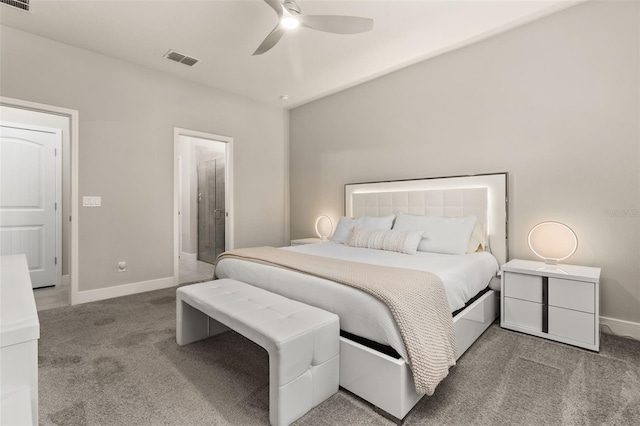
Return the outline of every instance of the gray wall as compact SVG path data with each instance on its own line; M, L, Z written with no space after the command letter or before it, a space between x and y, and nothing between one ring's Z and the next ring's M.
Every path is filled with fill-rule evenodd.
M259 245L282 245L286 234L284 222L287 112L226 93L194 84L108 57L59 43L3 26L0 30L1 74L0 95L78 110L80 115L79 156L79 194L102 196L102 208L79 208L79 290L89 290L173 276L173 127L178 127L234 137L235 247ZM117 273L117 263L122 260L128 261L127 272Z
M343 211L343 187L345 183L508 171L510 175L510 258L534 259L525 242L530 227L543 220L559 220L573 227L579 238L579 250L568 262L602 267L601 296L601 315L640 323L640 209L639 60L639 6L637 2L588 2L484 41L432 59L290 111L291 238L312 237L314 221L319 214L329 214L336 221Z

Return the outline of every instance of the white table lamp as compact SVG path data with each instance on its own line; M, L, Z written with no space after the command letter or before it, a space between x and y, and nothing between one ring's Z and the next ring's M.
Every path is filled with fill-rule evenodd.
M574 231L566 225L560 222L550 221L546 221L536 225L529 231L528 238L528 245L532 252L537 256L543 259L545 263L555 265L559 262L568 258L576 252L578 244L578 240Z
M333 230L333 224L331 220L328 216L324 215L320 215L316 220L315 225L315 229L316 233L321 240L327 240L330 235L332 234ZM321 223L325 218L329 223L329 232L325 234L320 231Z

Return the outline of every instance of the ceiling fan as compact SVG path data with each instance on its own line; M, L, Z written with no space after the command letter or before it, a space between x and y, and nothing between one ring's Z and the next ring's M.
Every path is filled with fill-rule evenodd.
M263 0L278 14L278 23L253 54L254 56L263 54L275 46L287 30L294 29L300 26L326 32L340 34L354 34L369 31L373 28L374 20L369 18L335 15L303 15L295 0L284 0L284 2L277 0Z

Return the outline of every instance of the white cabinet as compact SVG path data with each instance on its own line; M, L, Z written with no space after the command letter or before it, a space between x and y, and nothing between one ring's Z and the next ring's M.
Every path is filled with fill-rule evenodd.
M596 268L572 265L549 265L539 262L519 260L512 260L502 266L501 317L501 327L593 350L599 351L599 286L600 268Z
M0 425L22 425L29 424L38 425L38 359L37 355L39 334L39 322L25 254L0 256L0 390L1 402Z

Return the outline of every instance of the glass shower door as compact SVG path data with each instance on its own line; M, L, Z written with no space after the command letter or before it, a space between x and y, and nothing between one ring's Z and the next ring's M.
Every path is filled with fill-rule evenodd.
M197 169L198 181L198 260L209 263L214 264L217 256L225 250L225 158L219 158L198 163Z

